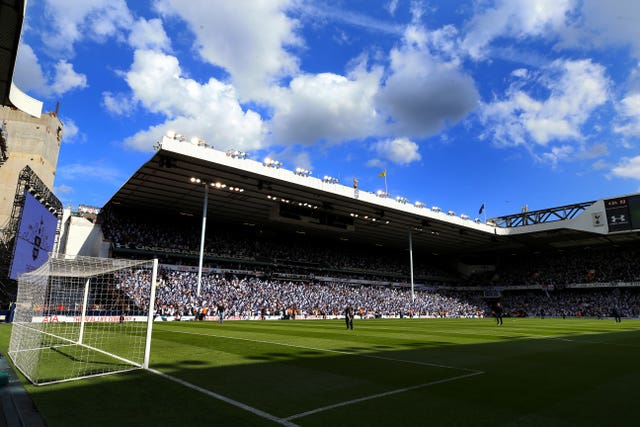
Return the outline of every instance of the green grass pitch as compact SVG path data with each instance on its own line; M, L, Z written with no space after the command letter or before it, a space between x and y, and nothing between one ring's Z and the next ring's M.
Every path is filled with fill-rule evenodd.
M355 320L355 330L347 331L342 320L294 321L190 322L154 323L150 371L139 371L41 387L26 386L48 426L90 425L95 426L191 425L276 426L338 426L459 425L552 426L629 425L637 422L637 391L640 380L640 320L624 320L620 325L609 319L505 319L503 326L497 327L493 319L427 319ZM11 326L1 326L0 347L6 355Z

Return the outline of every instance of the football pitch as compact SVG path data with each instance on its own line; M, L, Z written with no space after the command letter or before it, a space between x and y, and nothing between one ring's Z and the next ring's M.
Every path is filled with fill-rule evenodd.
M493 319L355 319L355 330L346 330L343 320L285 321L185 322L154 323L150 371L139 371L41 387L25 386L48 426L90 425L97 426L231 425L236 426L351 426L444 425L571 426L629 424L637 422L637 390L640 383L640 320L626 320L619 324L609 319L505 319L503 326L497 327ZM0 328L0 346L6 356L11 327Z

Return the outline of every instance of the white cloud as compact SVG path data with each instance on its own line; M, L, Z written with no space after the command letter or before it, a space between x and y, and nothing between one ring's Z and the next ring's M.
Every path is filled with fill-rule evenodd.
M312 2L290 1L290 7L300 14L301 20L310 22L316 25L320 22L330 21L349 25L349 26L367 30L371 32L395 35L401 35L403 31L402 26L386 20L377 19L368 14L356 12L345 8L341 8L339 3L335 2Z
M255 112L250 110L244 111L239 103L234 87L211 78L204 84L184 77L176 57L146 50L135 51L132 67L126 74L126 80L132 91L133 99L150 111L165 116L166 122L153 126L126 139L124 144L140 150L151 150L153 144L168 130L176 130L191 137L199 137L220 149L232 147L245 150L260 148L263 144L265 129L260 116Z
M446 125L459 121L478 105L478 94L472 78L458 70L461 64L454 54L457 50L455 39L457 33L454 27L445 27L429 33L418 25L410 25L405 31L401 46L390 52L391 66L386 79L382 82L383 70L377 66L367 70L367 58L365 54L353 61L353 69L347 77L332 73L306 74L294 77L287 88L271 89L269 100L274 109L271 123L273 140L279 143L297 143L310 144L318 141L337 142L359 139L369 136L400 136L419 137L433 134Z
M443 27L426 33L425 41L432 50L434 55L436 54L441 57L442 62L449 61L449 65L457 68L461 68L461 52L458 28L451 25L447 25Z
M600 159L593 163L591 167L592 170L598 170L609 169L610 167L609 163L602 159Z
M619 122L614 127L615 132L628 136L640 136L640 92L631 93L624 97L617 105L617 109L619 116Z
M376 153L378 157L399 165L406 165L413 162L421 160L421 156L419 152L419 148L418 144L406 138L396 138L387 140L379 141L373 144L372 148Z
M290 146L285 148L281 151L270 151L261 158L255 159L259 161L267 157L283 162L289 169L293 170L298 167L310 170L314 173L313 168L313 163L311 157L308 152L299 150L300 147Z
M515 85L510 88L505 99L485 104L481 112L481 117L486 129L484 137L490 137L495 144L503 146L522 145L546 145L553 141L582 140L581 128L587 121L595 110L609 100L609 82L606 76L604 67L589 60L555 60L547 69L542 70L543 74L538 83L549 92L547 98L538 100Z
M385 165L385 163L381 160L377 158L372 158L366 162L366 166L370 167L374 167L383 168Z
M14 76L14 80L17 86L22 90L26 92L31 92L38 94L44 94L48 92L47 81L37 57L30 45L21 42L19 47L18 54L15 65Z
M528 37L557 37L559 31L565 28L569 14L575 6L576 0L497 0L494 7L482 11L475 15L468 25L465 38L462 43L462 47L472 58L483 59L487 54L487 48L495 40L501 37L510 37L518 39L524 39Z
M391 15L394 15L398 5L399 0L391 0L387 3L386 7L388 11Z
M141 18L134 23L128 38L129 45L135 49L144 49L168 51L170 48L170 41L162 25L162 21L159 19L154 19L148 20Z
M312 170L313 167L310 155L306 152L299 152L292 156L291 157L292 163L297 167L306 168L304 169Z
M542 154L542 160L551 163L555 167L559 161L567 160L573 154L575 150L573 146L564 145L556 147L552 147L550 151Z
M59 195L66 195L74 193L74 188L68 185L62 184L58 186L54 186L54 193L58 194Z
M51 92L55 95L61 95L77 88L81 89L87 87L87 79L86 75L74 72L73 65L63 60L59 60L54 67L55 72L53 80L51 84Z
M520 68L513 71L512 71L511 75L518 78L527 78L529 74L529 72L527 69L523 68Z
M380 70L369 72L360 70L353 73L349 78L335 74L325 73L314 75L304 75L294 78L287 89L280 90L272 99L275 110L271 123L274 140L280 143L295 143L310 144L320 140L335 142L362 138L378 129L378 118L374 105L374 96L376 95L381 74Z
M43 39L46 45L58 50L68 53L72 53L74 44L86 38L101 42L111 37L123 37L124 32L128 31L133 23L133 17L127 6L125 0L45 0L45 8L51 27L43 31Z
M433 39L420 27L411 26L406 30L402 47L393 49L390 54L391 62L390 73L377 99L378 108L388 116L394 134L420 137L433 134L447 124L452 124L460 120L477 107L479 98L473 79L459 70L457 60L448 61L431 51L446 45L432 46Z
M638 22L640 22L640 3L635 0L584 0L579 3L581 7L580 11L580 19L573 22L562 33L561 47L595 48L599 49L606 46L617 46L630 47L632 54L635 58L640 58L640 39L638 35Z
M604 142L599 144L595 144L590 147L586 147L578 153L578 158L583 159L593 159L604 156L609 153L608 147Z
M131 99L130 95L122 93L113 93L108 91L102 93L103 101L102 103L105 109L112 114L124 116L131 116L137 107L137 102Z
M623 158L617 166L613 167L611 171L613 175L618 177L625 178L629 178L636 179L640 180L640 155L632 158Z
M74 89L84 89L87 85L87 76L75 71L72 64L64 60L59 60L53 67L53 76L48 76L44 73L37 57L32 48L26 44L21 44L16 62L14 74L16 84L22 90L28 93L31 92L37 95L47 97L56 96L60 96Z
M285 14L286 8L290 6L290 0L275 0L255 2L244 1L240 2L224 0L193 0L186 2L179 0L159 0L155 7L162 13L177 15L185 21L196 36L196 48L203 59L228 71L235 86L243 98L258 98L263 95L262 90L282 77L296 74L298 70L298 59L288 51L286 47L301 46L302 42L295 32L297 23ZM203 13L203 11L216 11L213 13Z
M84 142L86 138L85 134L81 132L79 128L73 120L69 118L61 118L62 122L64 126L63 133L63 142L65 143Z
M415 24L405 30L402 47L391 51L391 69L386 81L382 82L383 70L377 67L368 68L366 56L354 60L353 70L345 76L334 73L298 74L298 60L285 48L302 44L295 33L297 23L284 14L290 4L283 0L252 4L251 8L224 1L179 3L175 0L160 0L155 5L158 12L165 15L176 15L185 20L196 36L196 47L204 59L226 69L230 74L229 85L212 78L206 84L185 78L175 58L151 53L147 50L136 50L134 65L125 78L134 93L130 101L120 94L103 93L103 106L112 113L123 114L136 103L152 112L165 115L169 122L155 126L127 140L128 144L144 149L149 149L157 138L149 133L180 125L180 132L199 136L213 143L247 149L263 147L266 133L261 117L252 111L243 112L238 99L262 102L271 107L270 140L282 144L310 144L319 141L334 143L364 138L371 135L383 136L406 135L410 137L433 134L445 125L459 121L478 105L478 96L473 79L459 71L455 27L446 27L429 33ZM278 87L274 78L291 75L288 86ZM203 8L216 8L216 15L202 14ZM206 110L209 120L199 120ZM413 14L418 17L420 9L413 7ZM314 7L306 4L302 8L313 11Z
M65 181L85 180L98 179L116 185L120 185L123 181L124 177L121 171L110 166L105 165L100 162L94 162L93 164L86 162L74 163L66 165L59 165L56 172L56 178Z

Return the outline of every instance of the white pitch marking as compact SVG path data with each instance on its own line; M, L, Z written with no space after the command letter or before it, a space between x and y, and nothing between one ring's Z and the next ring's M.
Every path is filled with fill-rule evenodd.
M485 373L479 370L431 363L427 362L416 361L364 354L339 350L325 349L277 342L244 338L214 334L209 334L193 332L181 331L171 330L173 331L163 331L161 332L188 334L192 335L205 336L229 339L276 345L288 347L305 349L333 353L377 359L398 362L434 367L457 370L474 373L474 374Z
M418 385L390 391L342 402L335 404L322 407L312 410L290 416L284 419L288 421L291 420L304 417L329 410L358 403L365 401L388 396L405 392L426 387L453 381L482 374L484 372L478 371L471 373L448 378Z
M577 336L578 339L573 339L563 338L559 336L540 336L539 339L555 340L567 342L572 342L580 344L601 344L609 346L624 347L636 348L640 347L638 345L618 343L612 342L601 341L585 340L578 338L585 335Z
M204 394L227 403L247 411L261 417L275 422L288 427L299 427L297 424L293 423L286 419L281 418L245 404L206 389L195 385L157 370L153 369L149 369L149 371L162 377L175 382L186 387Z

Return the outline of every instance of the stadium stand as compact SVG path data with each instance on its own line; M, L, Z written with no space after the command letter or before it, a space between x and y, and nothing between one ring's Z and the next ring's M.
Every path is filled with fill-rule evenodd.
M640 268L634 261L639 256L635 246L567 250L542 253L495 256L491 270L464 276L454 269L455 259L418 258L415 266L417 287L415 302L411 302L408 266L403 251L399 251L400 256L371 247L346 243L340 247L320 239L299 239L263 232L259 233L239 230L223 225L213 226L205 244L206 273L203 278L201 296L196 296L197 223L186 220L160 219L144 220L139 213L105 210L99 216L105 235L112 241L113 256L159 257L164 262L158 294L158 314L167 318L196 317L205 309L210 313L219 302L224 301L229 319L250 319L259 317L263 311L273 318L283 318L293 310L304 319L339 315L347 304L362 309L365 316L404 316L411 312L420 317L481 317L490 315L494 296L500 296L509 316L534 316L543 311L549 316L576 316L607 317L617 305L625 317L636 317L640 314L638 293L632 285L640 281ZM132 277L126 293L135 298L136 280ZM487 290L498 290L494 295Z

